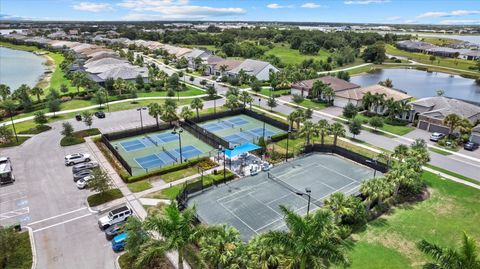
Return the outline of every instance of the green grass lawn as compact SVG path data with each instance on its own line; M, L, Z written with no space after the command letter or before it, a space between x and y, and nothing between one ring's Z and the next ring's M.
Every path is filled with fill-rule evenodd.
M277 44L275 47L265 52L265 55L274 55L280 58L284 64L300 64L304 60L313 59L317 61L321 60L325 61L331 55L326 51L321 49L317 55L303 55L297 50L289 48L288 45L282 44Z
M179 96L183 97L188 96L194 96L206 94L206 92L188 85L187 86L187 90L185 91L181 91L179 92ZM150 92L140 92L138 93L138 97L162 97L167 96L167 91L152 91ZM177 96L177 93L175 93L175 96Z
M25 231L25 232L15 234L18 240L15 246L16 250L14 254L3 268L6 269L30 269L32 265L32 254L29 233Z
M151 193L145 196L148 198L159 199L165 199L174 200L178 194L182 189L183 185L181 184L179 185L175 185L166 189L161 190L156 192Z
M279 90L273 91L273 93L277 98L279 95L283 95L290 94L290 89L282 89L284 90ZM269 88L262 88L260 92L258 93L267 96L271 96L272 92Z
M451 181L445 180L432 173L424 172L423 178L428 184L431 197L421 203L403 205L394 209L393 213L385 215L376 220L369 223L364 231L352 235L352 247L348 253L352 263L351 268L421 268L422 265L428 258L418 250L415 245L420 239L425 239L443 246L458 246L463 230L479 242L480 236L480 227L477 223L480 216L480 191Z
M385 121L385 117L384 119L384 123L383 127L379 128L380 129L384 131L392 133L398 135L402 136L406 134L407 134L415 129L414 127L408 126L395 125L387 124ZM368 121L370 118L362 114L357 114L356 118L361 120L363 122L367 121L366 125L367 123L369 126Z
M115 188L110 190L103 194L98 193L91 195L87 197L87 201L90 207L98 206L98 205L106 203L123 197L122 193L119 189Z
M152 188L152 186L148 180L143 180L141 181L136 182L128 184L127 183L127 187L128 187L130 191L135 192L133 193L139 192Z
M171 182L190 176L194 175L198 173L198 168L195 166L191 167L188 167L188 168L172 172L162 175L161 174L161 179L166 182Z
M459 69L467 71L474 72L474 71L469 69L469 67L473 67L475 63L474 61L442 57L437 56L435 61L430 61L430 55L421 53L414 53L405 51L398 49L392 45L386 44L386 53L393 55L406 57L418 62L426 64L437 65L443 67Z
M429 148L430 151L446 156L451 155L451 153L440 149L434 148Z
M291 101L292 104L300 105L301 106L312 109L313 110L320 110L325 108L329 106L328 104L324 102L314 101L310 99L305 98L302 102L298 103Z
M424 42L425 42L439 46L448 46L458 42L461 42L461 40L450 38L443 38L428 36L420 36L420 39Z
M16 137L13 137L11 142L7 143L0 143L0 148L4 148L16 146L23 144L25 141L29 139L29 137L18 136L18 143L15 138Z

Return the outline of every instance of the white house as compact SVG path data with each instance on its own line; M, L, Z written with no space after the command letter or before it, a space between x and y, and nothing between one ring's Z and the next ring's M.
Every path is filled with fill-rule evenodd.
M239 65L226 73L231 76L236 76L239 74L240 70L244 70L248 75L256 77L259 80L264 81L269 79L269 72L271 71L276 72L280 71L275 67L267 62L257 60L247 59L246 59Z

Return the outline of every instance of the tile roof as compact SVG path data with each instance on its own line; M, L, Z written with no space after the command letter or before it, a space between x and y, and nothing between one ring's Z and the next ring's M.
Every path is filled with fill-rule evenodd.
M271 64L267 62L257 60L247 59L235 68L230 71L232 73L239 73L242 69L250 75L251 75L255 76ZM275 70L277 70L276 68L272 66Z
M361 100L366 93L369 92L373 94L377 93L386 95L385 99L389 99L393 98L395 101L399 101L404 100L411 98L411 96L397 90L393 89L380 85L372 85L367 87L355 88L336 92L335 94L336 96L358 101Z
M330 76L326 76L318 78L309 80L307 80L297 82L292 85L292 88L299 89L308 89L308 90L312 89L313 85L315 81L321 81L325 84L329 85L335 92L345 90L356 88L359 88L360 86L356 84L346 81L345 80Z
M148 69L143 67L131 66L123 65L118 67L117 67L109 69L109 70L102 73L98 74L98 77L105 80L108 78L112 78L116 79L121 78L127 80L135 79L139 74L143 77L148 77Z
M429 111L420 114L434 118L441 119L445 117L450 114L456 114L465 118L469 119L476 115L480 114L480 107L460 100L444 97L427 97L409 103L413 106L419 106L429 108Z

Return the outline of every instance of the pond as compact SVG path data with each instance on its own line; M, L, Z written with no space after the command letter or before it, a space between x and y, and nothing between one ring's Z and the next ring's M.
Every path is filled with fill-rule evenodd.
M12 91L16 90L21 84L25 84L31 87L35 86L46 70L44 63L47 59L29 52L0 47L0 83L8 85Z
M380 81L384 81L388 78L392 80L394 88L407 92L408 94L417 98L429 97L437 95L437 90L441 89L445 91L445 96L480 103L480 86L476 84L475 80L464 78L460 76L437 72L429 72L412 69L383 69L373 73L351 77L350 82L363 86L366 86L376 84Z

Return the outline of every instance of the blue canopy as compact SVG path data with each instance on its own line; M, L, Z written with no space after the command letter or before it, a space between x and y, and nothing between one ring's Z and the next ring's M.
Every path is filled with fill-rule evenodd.
M230 159L237 156L254 150L260 149L262 148L252 143L247 143L236 147L232 150L226 149L225 151L225 155Z

